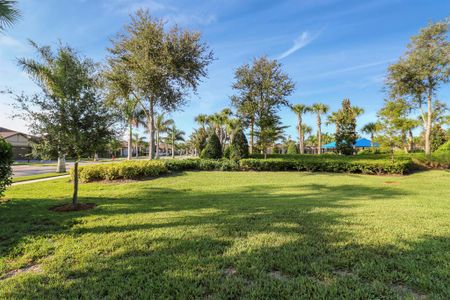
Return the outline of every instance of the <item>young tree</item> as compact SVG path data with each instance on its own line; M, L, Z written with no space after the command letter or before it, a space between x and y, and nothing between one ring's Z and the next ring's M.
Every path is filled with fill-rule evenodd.
M242 129L238 129L234 134L230 146L230 159L237 160L248 157L249 153L249 147L247 139Z
M7 0L0 0L0 33L17 21L21 16L20 12L19 11L16 7L17 3L17 1Z
M149 159L153 159L155 151L155 111L158 107L165 112L177 110L185 103L185 96L191 89L195 92L202 77L206 76L206 68L214 57L202 41L199 33L181 29L175 26L167 30L163 21L152 18L147 11L139 10L131 19L131 23L125 27L125 31L118 35L109 51L113 59L125 65L126 70L130 77L133 92L139 100L140 106L145 110L148 123L149 143Z
M270 127L272 122L268 122L278 111L282 106L288 106L288 102L287 97L291 95L295 86L293 82L285 72L283 72L281 64L275 60L271 60L264 56L253 61L252 65L246 64L238 68L235 72L235 81L232 87L238 94L231 97L231 102L250 129L250 153L254 152L254 145L255 127L258 127L258 133L273 131L274 127L268 128L260 127L266 124ZM258 141L259 145L266 143Z
M284 130L288 126L282 126L280 120L278 116L274 114L268 114L259 118L258 119L257 126L261 129L255 132L258 139L258 146L261 151L264 155L264 158L267 158L267 151L270 147L274 148L276 141L284 138L283 134Z
M161 113L156 116L155 126L156 140L156 158L159 158L160 141L160 137L161 133L167 133L172 125L174 125L174 121L171 119L166 119L164 113Z
M352 107L349 99L344 99L342 103L342 108L336 112L336 134L335 132L336 147L337 152L346 155L350 155L354 153L354 145L356 141L357 137L356 128L356 111Z
M364 127L360 130L363 132L370 135L371 143L372 148L374 144L374 137L376 133L377 133L379 128L378 129L377 123L373 122L370 122L363 126Z
M167 134L168 134L166 139L167 143L167 144L171 145L172 158L174 158L175 154L176 143L179 141L183 141L185 140L184 138L185 132L176 128L175 124L172 124L172 125L168 127Z
M448 83L450 75L450 43L448 39L449 22L447 20L435 23L431 23L426 27L420 30L419 34L412 37L405 55L397 63L390 65L388 71L387 84L391 97L394 99L402 98L407 99L411 107L419 110L425 132L425 154L431 154L431 144L430 139L432 126L433 106L436 99L436 93L444 83Z
M316 103L311 106L311 111L317 115L317 145L318 149L317 154L321 154L322 141L322 137L321 126L322 122L321 117L327 113L329 109L329 106L325 104L320 103Z
M7 186L9 186L12 182L12 170L11 166L13 162L12 156L13 158L12 146L6 141L0 136L0 198L2 197Z
M222 157L222 150L219 139L215 132L211 130L207 143L205 147L202 151L201 154L201 158L218 159Z
M23 58L19 60L19 64L36 82L42 93L31 96L22 95L17 96L18 106L23 110L23 116L29 123L30 131L39 137L39 142L45 145L47 150L52 153L56 152L60 158L69 155L75 158L73 177L74 189L72 205L77 205L78 197L78 161L83 156L91 156L97 149L98 143L107 142L114 134L114 124L117 119L102 100L101 96L97 67L91 60L80 56L69 46L60 45L55 55L49 46L41 47L32 42L39 56L38 60ZM102 139L96 140L99 136Z
M304 114L310 111L309 107L303 104L296 104L292 106L291 107L292 111L297 114L297 125L299 144L299 150L300 154L304 154L305 145L304 144L304 136L302 119Z

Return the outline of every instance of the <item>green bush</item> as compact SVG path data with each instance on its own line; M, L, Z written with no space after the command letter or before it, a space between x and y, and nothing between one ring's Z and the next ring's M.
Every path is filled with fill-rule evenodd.
M9 186L12 182L12 170L11 166L13 162L12 157L13 156L11 143L10 144L2 138L0 138L0 198L2 197L7 186Z
M450 152L441 151L443 152L438 151L440 152L435 152L430 155L426 155L423 153L415 153L410 155L415 163L422 166L429 168L448 169L450 169Z
M233 145L229 145L225 146L225 147L223 151L223 158L230 159L231 157L231 153Z
M100 164L79 167L79 178L80 182L89 182L97 180L106 180L129 179L136 179L150 177L156 177L169 171L163 161L126 161L125 162ZM70 172L73 178L73 168Z
M240 131L237 131L230 146L230 154L229 158L236 161L241 159L244 158L248 157L249 153L249 148L247 139L243 131L239 130Z
M221 145L219 139L215 133L214 131L209 137L207 143L205 147L202 151L200 156L202 157L200 158L211 159L220 159L222 156L222 152Z
M413 165L411 159L402 159L392 162L388 159L384 158L380 159L359 159L355 157L333 156L296 155L296 157L260 159L244 159L240 161L241 170L270 171L289 171L294 170L298 171L341 172L353 173L372 174L404 174L409 172L413 169Z
M287 154L296 154L300 153L298 151L297 145L294 142L290 142L288 145L287 152Z
M440 146L439 147L436 151L436 152L441 153L450 153L450 141L448 141L446 142Z

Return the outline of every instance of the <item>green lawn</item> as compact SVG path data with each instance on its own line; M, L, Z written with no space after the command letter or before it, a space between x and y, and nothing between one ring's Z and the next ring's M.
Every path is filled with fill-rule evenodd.
M67 173L59 173L53 172L55 173L48 173L40 174L25 176L15 177L12 179L13 183L16 182L26 181L40 179L54 177L60 176L67 175Z
M16 299L33 298L51 299L96 298L136 299L151 298L227 298L277 299L281 298L328 299L338 298L381 299L413 298L450 299L450 171L429 171L406 176L379 176L286 172L188 172L146 181L114 183L94 183L81 185L80 196L82 202L94 202L99 205L91 211L60 213L51 212L47 208L69 201L71 190L67 178L9 188L6 197L10 201L0 204L0 298Z

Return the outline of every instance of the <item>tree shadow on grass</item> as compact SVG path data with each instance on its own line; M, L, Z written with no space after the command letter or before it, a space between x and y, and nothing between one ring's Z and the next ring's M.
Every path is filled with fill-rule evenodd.
M165 188L139 187L134 193L123 198L95 197L83 197L82 202L96 202L99 206L90 212L53 214L45 210L55 201L39 200L39 207L29 208L30 202L16 201L12 207L0 211L2 226L13 225L15 229L2 233L0 241L2 256L21 255L16 246L25 240L43 236L56 238L69 235L74 248L73 252L51 255L59 249L52 250L45 274L24 274L21 278L4 280L4 286L9 285L5 296L13 298L219 298L381 298L396 298L404 294L410 296L435 293L439 296L447 295L443 283L448 272L442 266L448 259L448 238L424 237L422 241L410 244L408 250L382 245L375 247L363 246L354 242L352 233L345 228L352 216L346 209L358 206L360 200L395 199L408 193L397 189L349 185L328 186L323 183L279 188L268 185L260 185L213 193ZM14 218L7 217L7 213L20 210L25 214ZM430 246L436 260L428 260ZM422 271L422 278L414 279Z

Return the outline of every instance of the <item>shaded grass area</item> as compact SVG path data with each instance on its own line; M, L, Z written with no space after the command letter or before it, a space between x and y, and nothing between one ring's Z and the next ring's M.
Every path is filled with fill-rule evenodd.
M50 207L69 201L71 187L66 179L12 187L6 195L9 201L0 205L0 295L5 298L199 298L218 299L241 298L263 299L296 298L312 299L335 298L375 298L396 299L400 297L450 299L450 171L429 171L401 177L285 172L188 172L146 181L122 183L95 183L80 185L80 201L97 203L97 207L90 211L59 213L49 211Z
M55 173L48 173L32 175L27 176L13 177L12 180L13 183L18 182L33 180L46 178L62 176L69 174L67 173L59 173L53 172Z

